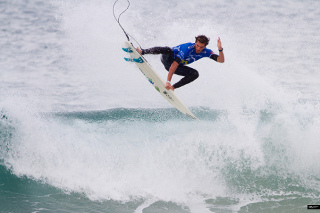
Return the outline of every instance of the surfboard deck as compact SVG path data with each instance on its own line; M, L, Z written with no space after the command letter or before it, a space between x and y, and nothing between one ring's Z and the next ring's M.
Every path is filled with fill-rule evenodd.
M194 119L199 120L196 116L191 113L191 112L181 101L175 94L172 90L167 90L165 87L165 83L162 79L147 61L136 49L129 41L125 42L125 48L121 48L131 56L123 59L127 60L126 61L135 63L143 74L157 91L171 104L182 113L187 115Z

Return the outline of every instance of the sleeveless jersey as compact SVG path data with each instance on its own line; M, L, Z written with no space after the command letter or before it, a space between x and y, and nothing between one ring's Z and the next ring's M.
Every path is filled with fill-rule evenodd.
M207 48L204 48L201 53L197 54L195 50L195 43L185 43L172 48L174 54L174 58L178 57L181 61L180 60L180 64L186 65L194 62L204 57L209 57L213 54L214 54L212 50Z

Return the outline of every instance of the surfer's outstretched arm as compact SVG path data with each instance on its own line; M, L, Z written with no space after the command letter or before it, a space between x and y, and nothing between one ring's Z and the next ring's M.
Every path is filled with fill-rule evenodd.
M225 60L222 46L221 42L220 37L218 37L217 44L218 49L219 51L219 55L215 54L213 54L209 57L214 60L215 60L215 61L220 63L224 63Z
M224 56L222 45L221 42L220 37L218 37L217 44L217 45L219 52L219 56L217 58L217 62L222 63L224 63L224 59L225 61Z

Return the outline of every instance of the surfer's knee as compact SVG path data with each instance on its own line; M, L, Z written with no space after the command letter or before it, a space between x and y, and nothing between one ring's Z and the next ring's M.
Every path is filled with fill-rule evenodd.
M199 77L199 72L196 70L194 70L192 74L193 78L196 79Z

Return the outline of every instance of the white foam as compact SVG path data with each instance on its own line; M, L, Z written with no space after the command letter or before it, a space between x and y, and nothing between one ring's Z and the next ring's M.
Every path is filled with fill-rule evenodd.
M285 4L272 1L272 6L250 2L240 3L201 1L195 5L193 1L164 2L159 0L147 3L139 0L132 3L132 7L121 19L124 27L145 47L160 45L174 46L183 42L193 41L195 35L205 33L211 37L210 48L216 51L216 37L221 37L226 57L225 64L218 64L213 61L204 59L191 65L200 71L200 79L176 91L187 106L204 107L226 111L227 115L214 121L204 121L197 123L171 120L159 123L140 120L132 121L100 121L93 122L68 118L51 118L41 113L55 111L103 110L120 107L135 108L147 108L170 107L151 87L135 66L124 62L121 47L125 37L112 16L112 2L90 1L79 1L57 2L57 16L61 22L63 54L68 58L66 66L54 74L41 67L41 72L32 73L32 79L12 88L1 94L1 107L15 123L16 131L10 145L9 156L6 162L15 174L40 180L67 191L81 192L94 200L112 199L122 201L141 198L146 200L135 212L140 212L157 200L188 204L193 212L208 210L203 200L219 196L243 196L232 193L225 173L233 164L236 172L241 172L245 165L254 172L270 164L297 178L305 179L305 186L316 189L319 185L313 177L319 177L319 97L319 83L317 71L317 29L309 29L318 19L319 14L312 12L312 7L302 3ZM164 78L168 74L163 68L158 56L145 56ZM300 32L307 32L308 42L301 59L299 42L306 42ZM302 4L306 8L305 12L312 21L303 20L296 9ZM7 70L5 76L9 76L6 85L12 85L18 81L9 74L14 70ZM267 153L266 146L269 141L278 153ZM24 85L33 85L28 90ZM270 6L273 12L269 15Z

